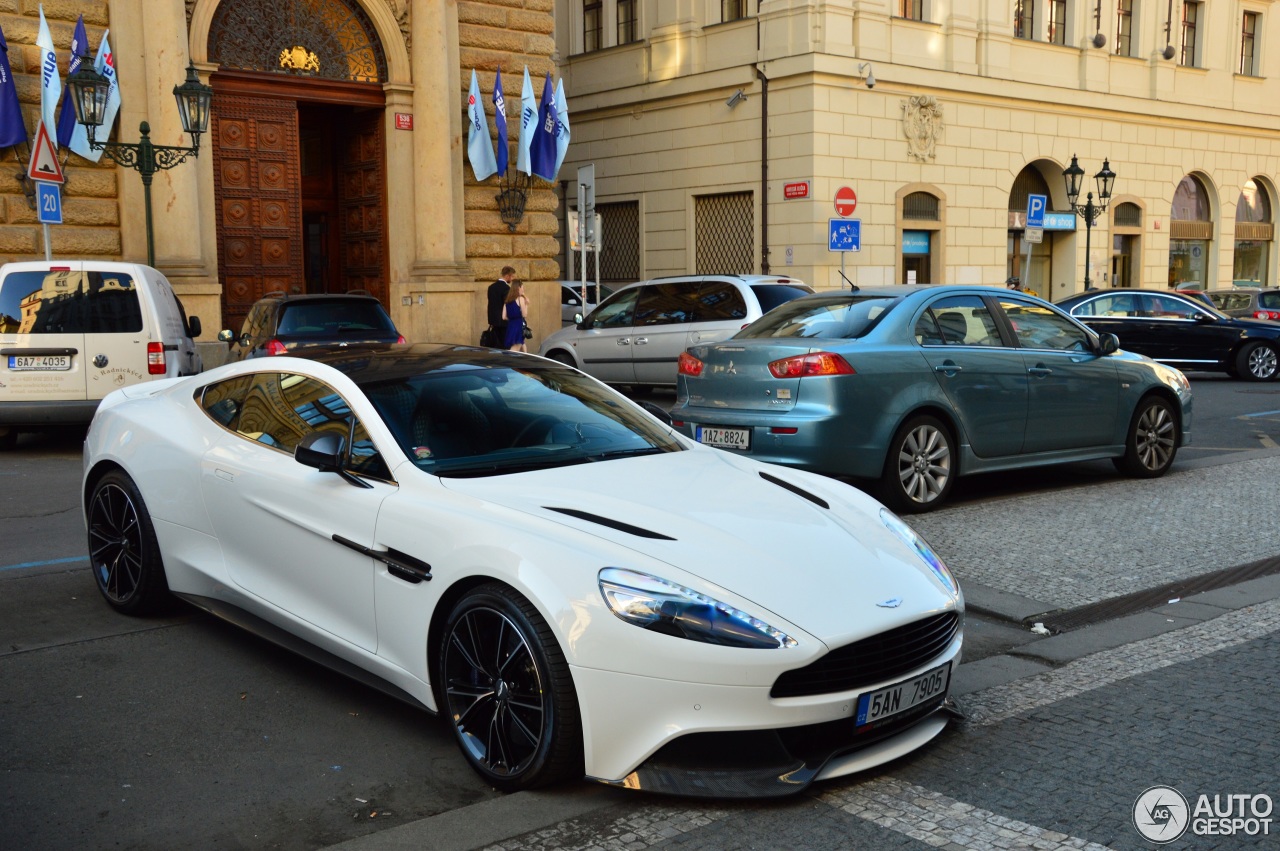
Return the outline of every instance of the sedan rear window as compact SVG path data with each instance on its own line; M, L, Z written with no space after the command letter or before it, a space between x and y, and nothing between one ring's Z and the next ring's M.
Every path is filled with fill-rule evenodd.
M867 333L901 300L897 297L877 295L860 296L844 294L836 296L808 297L787 302L739 332L735 338L778 338L789 337L812 338L858 338Z
M284 305L277 328L277 334L286 335L336 337L345 332L357 332L378 331L390 334L396 333L393 323L384 309L374 300L343 301L339 302L312 302Z

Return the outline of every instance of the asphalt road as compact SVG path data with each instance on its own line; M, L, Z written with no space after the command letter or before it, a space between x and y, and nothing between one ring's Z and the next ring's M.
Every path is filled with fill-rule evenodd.
M503 848L594 847L924 848L938 837L922 826L905 831L886 823L921 805L926 826L952 818L978 838L1033 831L1122 847L1141 847L1124 811L1147 783L1195 783L1205 792L1267 792L1276 798L1273 696L1280 678L1274 622L1280 613L1247 609L1267 593L1234 600L1224 594L1152 619L1208 633L1192 642L1200 656L1171 651L1155 635L1096 632L1043 639L1016 623L975 615L969 620L959 682L996 686L974 694L975 719L948 731L936 746L855 782L833 782L789 804L706 806L574 784L545 793L502 796L482 784L463 764L445 724L207 616L180 606L170 618L138 620L116 616L100 601L87 570L77 496L81 433L22 435L17 450L0 458L0 687L0 848L318 848L348 842L354 848L471 848L501 841ZM1192 375L1196 412L1194 444L1181 452L1171 477L1207 464L1249 463L1280 443L1280 387ZM1099 491L1129 488L1107 462L961 480L951 512L974 512L994 529L1021 503L1071 511ZM1018 711L1001 710L999 690L1019 688L1011 673L1031 664L1039 677L1055 677L1080 664L1065 686L1053 680L1033 693L1053 692L1054 703L1013 695ZM1178 660L1178 669L1146 669L1117 682L1113 670L1145 655ZM1183 555L1215 566L1221 557L1208 549ZM1118 642L1124 654L1117 661L1095 651ZM1078 648L1059 657L1049 650L1069 638ZM675 398L659 391L651 395L660 405Z

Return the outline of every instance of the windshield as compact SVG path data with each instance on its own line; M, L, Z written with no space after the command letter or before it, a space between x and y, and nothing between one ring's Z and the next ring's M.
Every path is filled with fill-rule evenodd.
M403 379L365 385L364 390L405 453L419 469L441 476L478 476L502 474L682 450L669 428L633 406L623 397L572 369L533 361L528 367L486 367L458 364Z
M735 339L752 338L855 338L863 336L881 320L899 301L897 297L882 295L862 295L838 295L800 298L783 304L735 335Z

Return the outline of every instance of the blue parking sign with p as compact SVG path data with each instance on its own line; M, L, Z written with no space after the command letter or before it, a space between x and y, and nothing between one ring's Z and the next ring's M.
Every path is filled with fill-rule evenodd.
M1046 196L1031 194L1028 198L1026 220L1026 227L1031 228L1043 228L1047 202Z
M62 216L59 184L43 181L36 181L36 195L38 219L42 224L61 224L63 220Z

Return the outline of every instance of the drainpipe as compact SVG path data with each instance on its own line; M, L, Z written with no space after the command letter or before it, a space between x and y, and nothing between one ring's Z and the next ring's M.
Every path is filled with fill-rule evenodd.
M768 79L757 65L753 65L757 78L762 82L761 107L761 225L762 248L761 253L761 273L766 275L770 273L769 257L768 198Z

